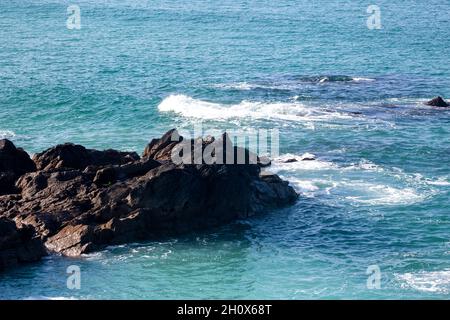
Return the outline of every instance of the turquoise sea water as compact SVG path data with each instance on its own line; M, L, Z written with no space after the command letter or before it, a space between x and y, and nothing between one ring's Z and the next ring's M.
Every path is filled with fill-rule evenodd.
M206 128L276 128L280 130L280 158L300 157L307 152L316 155L318 160L285 164L276 160L271 170L288 179L301 195L297 205L203 233L159 242L124 245L76 259L53 257L0 274L0 299L52 298L120 298L143 299L156 298L369 299L448 299L450 295L450 111L423 106L423 102L439 94L450 99L450 3L446 1L322 1L196 0L192 1L98 0L9 0L0 2L0 137L6 137L33 153L67 140L91 147L142 151L148 141L173 127L190 128L201 120ZM66 267L78 264L82 274L81 290L66 289ZM382 30L368 30L366 8L373 3L381 8ZM67 8L72 3L81 8L81 30L66 29ZM366 269L377 264L381 271L381 289L368 290Z

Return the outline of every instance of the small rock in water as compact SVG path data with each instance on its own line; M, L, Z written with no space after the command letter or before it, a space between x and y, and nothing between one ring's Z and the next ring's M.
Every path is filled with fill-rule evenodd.
M300 160L305 161L312 161L316 160L315 155L308 153L304 153L306 154L302 155L302 159Z
M286 160L285 159L284 163L291 163L298 162L298 160L294 158L291 158Z
M450 103L449 105L442 97L438 96L427 102L425 104L429 106L442 107L450 107Z
M301 161L312 161L316 160L315 155L308 153L306 153L301 156L302 157L296 158L289 158L285 160L282 161L282 163L293 163Z

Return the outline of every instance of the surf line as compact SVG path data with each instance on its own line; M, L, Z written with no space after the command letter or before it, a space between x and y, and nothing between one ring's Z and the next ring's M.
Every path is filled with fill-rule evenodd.
M178 315L197 315L201 316L202 315L206 318L208 318L211 312L212 307L207 307L197 306L193 307L186 304L183 305L185 306L179 306L177 312Z

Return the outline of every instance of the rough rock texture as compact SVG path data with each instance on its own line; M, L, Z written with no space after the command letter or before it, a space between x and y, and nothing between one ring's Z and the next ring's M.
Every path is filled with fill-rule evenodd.
M2 139L4 140L0 140L0 195L13 193L17 191L14 186L16 179L25 173L35 171L36 167L34 163L26 152L19 148L16 148L12 142L6 139Z
M67 144L57 146L35 156L34 160L37 170L31 165L22 170L15 184L16 193L0 196L0 216L16 222L18 226L32 229L50 252L58 252L70 257L101 249L108 245L175 235L221 225L240 218L245 218L269 209L293 204L298 196L287 182L272 174L261 174L259 159L247 150L236 148L226 149L230 142L226 133L218 139L208 137L204 139L184 140L181 136L173 141L172 135L175 131L171 130L161 138L152 140L145 150L142 159L136 153L125 153L112 150L102 151L89 150L79 145ZM190 149L200 151L212 150L213 162L207 162L193 152L191 156L183 151ZM229 164L227 160L237 160L239 149L245 156L245 164ZM172 162L172 154L183 156L183 163ZM1 166L6 166L7 162L1 162ZM9 170L16 175L17 170ZM224 151L223 156L218 151Z
M35 232L33 228L28 226L24 226L19 229L14 221L4 218L0 218L0 271L6 268L19 263L38 261L45 253L44 247L41 240L35 237Z
M95 150L89 150L82 146L69 143L67 143L52 148L34 156L33 160L36 164L37 169L46 171L54 169L61 169L65 168L78 169L83 169L90 165L98 166L107 165L114 165L125 164L139 159L139 156L135 153L121 152L114 150L99 151Z
M449 105L442 97L438 96L427 102L425 104L430 106L441 107L450 107L450 103Z

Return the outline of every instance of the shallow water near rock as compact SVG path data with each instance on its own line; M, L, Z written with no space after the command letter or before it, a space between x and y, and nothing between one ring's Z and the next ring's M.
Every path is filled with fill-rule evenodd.
M450 166L450 111L422 104L437 95L450 98L448 53L439 48L450 48L449 16L450 6L439 1L424 3L380 1L383 29L370 31L366 26L366 1L341 4L322 0L311 2L233 1L191 1L187 3L155 1L78 1L82 14L82 30L69 30L65 27L67 0L15 0L0 3L0 138L7 138L32 154L68 140L92 148L112 148L141 152L148 142L173 127L190 129L201 120L205 128L223 130L237 128L278 128L280 132L280 155L269 169L291 182L301 196L296 205L203 233L155 242L122 245L75 259L54 256L0 274L0 298L5 299L145 299L174 298L321 299L342 298L385 299L450 298ZM78 265L81 269L81 290L67 290L67 266ZM366 269L377 264L381 271L381 290L368 290ZM301 161L305 154L314 154L315 161ZM289 158L300 161L285 163Z

